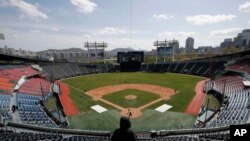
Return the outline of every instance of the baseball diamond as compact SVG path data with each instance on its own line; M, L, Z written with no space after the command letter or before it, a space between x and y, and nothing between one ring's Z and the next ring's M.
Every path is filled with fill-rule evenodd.
M70 98L75 103L68 108L76 107L79 113L70 116L69 120L71 127L82 129L103 130L112 130L113 125L118 124L116 119L121 115L127 116L130 111L135 130L145 130L165 128L166 129L171 129L175 127L191 127L195 121L195 117L192 115L197 115L197 110L193 113L188 113L187 109L192 100L195 95L195 88L197 83L204 79L201 77L170 73L159 74L157 73L148 73L137 72L133 73L118 73L96 74L85 76L66 79L59 83L66 84L70 90L69 94ZM108 111L100 114L95 112L89 108L96 104L98 104L108 109ZM174 107L163 113L159 113L153 109L155 109L163 104L167 104ZM151 117L155 119L153 124L142 125L143 121L146 122L145 118L147 119ZM124 97L132 95L137 97L133 100L129 100ZM176 124L175 120L177 119L176 115L178 115L178 123ZM167 124L161 125L162 122L166 122ZM102 126L98 128L98 124L102 124ZM202 98L201 100L197 103L202 103ZM199 105L197 105L197 109L199 110ZM172 122L175 122L173 126Z

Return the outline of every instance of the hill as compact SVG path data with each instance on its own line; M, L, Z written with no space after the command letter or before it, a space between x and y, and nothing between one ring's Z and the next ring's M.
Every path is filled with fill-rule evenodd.
M80 48L69 48L67 49L50 49L42 51L37 52L38 54L41 53L42 54L48 52L85 52L87 51Z

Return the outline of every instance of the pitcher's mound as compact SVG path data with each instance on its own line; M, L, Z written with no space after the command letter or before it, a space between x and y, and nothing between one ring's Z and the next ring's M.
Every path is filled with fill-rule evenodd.
M125 99L132 100L136 100L137 98L137 96L133 95L129 95L125 96Z

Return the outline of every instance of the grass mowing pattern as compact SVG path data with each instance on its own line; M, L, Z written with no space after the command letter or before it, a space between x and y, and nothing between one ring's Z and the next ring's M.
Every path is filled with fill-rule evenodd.
M129 107L136 108L137 108L146 104L150 102L159 98L160 98L160 96L155 94L142 91L138 90L130 89L126 89L121 91L112 93L104 96L103 99L107 100L122 107L127 108L131 108ZM125 99L125 95L126 96L129 95L134 95L138 97L134 100Z

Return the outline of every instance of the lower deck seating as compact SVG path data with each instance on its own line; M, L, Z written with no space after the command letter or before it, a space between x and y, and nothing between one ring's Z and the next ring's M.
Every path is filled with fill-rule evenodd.
M8 79L1 77L0 78L0 90L5 91L11 92L15 84L14 83L10 83L12 82Z
M205 91L208 91L212 89L217 91L224 95L225 99L229 102L227 104L222 107L221 108L215 116L215 117L210 120L207 124L206 127L216 127L225 126L229 125L242 124L246 123L250 115L250 110L248 106L250 101L249 102L250 94L250 90L249 88L245 88L243 84L242 85L243 78L237 75L226 75L215 78L215 80L209 81L207 82L205 87Z
M19 113L22 123L29 124L37 125L41 126L50 127L56 127L56 125L47 115L42 108L39 103L39 99L41 99L41 97L28 95L18 93L20 94L17 94L18 107Z
M12 118L12 116L8 113L10 108L10 100L11 96L9 95L5 95L0 93L0 112L1 110L0 115L0 121L5 120L11 120Z
M6 95L0 94L0 109L4 109L8 110L9 109L10 101L11 96L10 95Z

